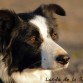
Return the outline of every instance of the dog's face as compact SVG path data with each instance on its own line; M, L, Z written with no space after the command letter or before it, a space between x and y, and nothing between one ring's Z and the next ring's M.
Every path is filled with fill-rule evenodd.
M38 8L34 11L29 13L24 13L16 14L13 12L6 10L0 10L0 40L1 44L0 48L1 54L2 52L4 57L3 61L7 64L5 65L8 66L9 74L10 74L15 71L21 71L25 69L32 69L36 68L45 69L57 69L64 68L68 66L68 62L69 58L67 52L56 43L57 37L58 36L56 26L57 26L55 22L54 21L55 17L54 19L53 13L63 16L65 16L65 11L59 6L55 4L51 4L49 5L43 5Z

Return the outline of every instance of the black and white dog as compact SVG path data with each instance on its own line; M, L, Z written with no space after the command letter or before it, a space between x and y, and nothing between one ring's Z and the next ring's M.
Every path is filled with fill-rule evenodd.
M0 79L5 83L49 83L45 81L46 77L50 79L52 70L57 70L65 68L67 68L67 67L69 63L69 57L66 51L62 48L56 43L57 37L57 28L56 30L57 25L55 21L54 13L63 16L65 16L65 12L63 8L58 5L54 4L50 4L46 5L42 5L32 12L28 13L21 13L17 14L13 11L7 10L0 10Z

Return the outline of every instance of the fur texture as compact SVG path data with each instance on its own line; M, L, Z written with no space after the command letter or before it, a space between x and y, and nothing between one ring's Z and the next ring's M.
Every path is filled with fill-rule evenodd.
M46 78L50 78L52 76L51 73L53 70L57 70L65 68L67 68L67 67L69 63L69 57L66 51L56 43L57 37L58 39L57 29L57 25L55 21L55 18L53 13L63 16L65 16L65 12L63 8L58 5L54 4L50 4L46 5L42 5L33 11L28 13L21 13L17 14L13 11L7 10L0 10L0 78L3 82L4 83L34 83L32 82L41 83L49 83L45 81Z

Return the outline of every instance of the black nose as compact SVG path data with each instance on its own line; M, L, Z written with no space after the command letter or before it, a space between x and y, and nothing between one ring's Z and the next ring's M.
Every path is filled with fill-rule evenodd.
M58 55L55 59L57 62L64 65L67 64L70 58L68 55Z

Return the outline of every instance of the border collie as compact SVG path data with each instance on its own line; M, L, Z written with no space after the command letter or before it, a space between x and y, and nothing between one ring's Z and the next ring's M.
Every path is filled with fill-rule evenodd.
M46 78L50 78L53 70L57 70L65 68L67 68L67 67L69 63L69 58L68 54L63 48L59 46L56 42L58 36L57 31L57 25L55 21L55 17L54 14L57 14L61 16L65 16L65 12L63 8L56 4L43 4L33 11L28 13L20 13L16 14L14 11L6 10L0 10L0 78L3 82L4 83L49 83L45 81Z

